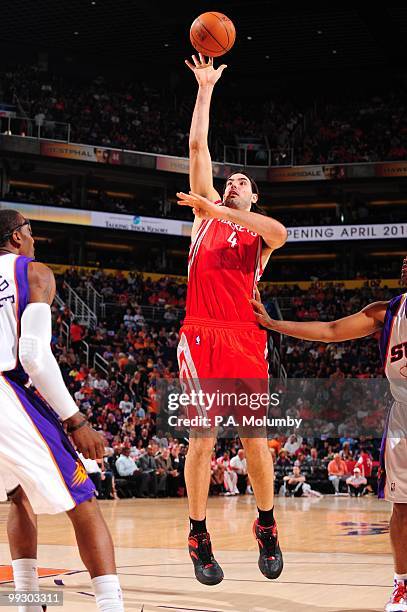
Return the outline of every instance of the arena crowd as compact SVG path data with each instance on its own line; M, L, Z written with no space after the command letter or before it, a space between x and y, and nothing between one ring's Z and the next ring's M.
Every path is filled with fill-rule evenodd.
M110 317L108 308L105 321L100 321L94 329L86 329L73 319L68 308L53 307L54 330L53 347L65 381L79 408L105 437L106 458L102 465L92 462L85 462L98 488L98 495L106 498L134 496L181 496L185 494L184 465L189 441L160 427L158 389L162 381L170 383L178 376L176 352L180 322L164 318L170 308L182 319L186 290L185 283L168 277L152 280L138 274L109 276L100 271L84 274L74 268L57 278L59 294L64 299L64 282L68 282L82 296L89 280L110 300L114 315ZM378 436L384 420L384 408L376 398L375 387L383 377L375 338L333 345L303 342L286 338L281 345L281 355L289 379L299 379L301 385L313 378L326 383L319 394L303 392L302 399L290 407L289 414L310 422L314 419L314 429L308 425L296 436L284 430L270 436L269 445L275 461L277 493L288 495L354 492L347 480L360 474L353 469L361 469L361 477L367 479L362 491L374 491L380 440ZM394 292L387 289L363 289L355 293L336 287L304 291L292 286L284 289L265 285L262 295L266 307L270 309L277 294L291 317L298 320L327 320L346 315L377 299L389 299ZM237 439L218 439L212 460L211 494L252 494L244 454ZM338 416L334 401L336 391L348 379L371 382L371 406L367 411L348 400L346 413ZM143 313L152 303L162 309L162 319L153 321ZM70 326L71 343L67 348L62 332L63 322ZM89 345L89 366L83 361L83 340ZM95 352L102 357L103 369L92 367Z

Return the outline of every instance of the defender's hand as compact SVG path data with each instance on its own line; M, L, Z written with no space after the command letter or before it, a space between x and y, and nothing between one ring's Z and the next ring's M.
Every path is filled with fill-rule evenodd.
M192 55L193 64L189 61L185 59L185 64L192 70L200 86L210 85L214 86L221 76L223 71L227 66L223 64L216 69L214 69L212 57L208 57L208 61L206 63L204 56L199 52L199 59L196 55Z
M272 319L270 317L261 301L261 297L257 287L256 287L255 291L256 299L251 299L249 300L252 305L257 322L264 327L271 329L275 329L274 325L276 322Z
M64 422L68 428L68 433L71 437L75 446L83 455L86 459L102 459L104 455L104 441L100 434L91 427L83 416L77 413Z
M192 192L187 193L181 192L177 192L178 204L182 206L190 206L197 217L202 219L213 218L223 218L223 214L222 207L213 203L208 199Z

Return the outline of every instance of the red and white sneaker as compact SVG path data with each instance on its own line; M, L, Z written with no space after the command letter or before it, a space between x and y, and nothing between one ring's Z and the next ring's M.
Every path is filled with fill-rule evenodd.
M391 597L385 607L385 612L407 612L407 581L399 582L395 582L393 592Z

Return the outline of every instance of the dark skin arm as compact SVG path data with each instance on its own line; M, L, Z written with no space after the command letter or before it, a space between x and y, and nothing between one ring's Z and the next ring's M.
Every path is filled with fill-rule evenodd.
M55 278L53 273L48 267L41 263L37 262L31 262L28 267L28 279L30 291L30 303L46 303L51 306L55 297L56 287ZM75 445L85 458L97 459L103 457L104 453L104 445L101 436L87 424L69 433ZM64 421L67 426L68 430L75 428L87 421L80 411Z
M299 322L275 320L271 319L261 301L260 294L256 288L256 300L249 300L252 304L257 321L262 326L279 332L286 335L305 340L324 342L340 342L364 337L368 336L381 329L383 325L388 302L383 301L370 304L357 313L334 321L324 322L317 321L307 322Z

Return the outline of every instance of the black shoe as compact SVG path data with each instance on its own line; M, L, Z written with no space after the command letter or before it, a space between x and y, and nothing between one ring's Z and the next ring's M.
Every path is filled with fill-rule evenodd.
M259 546L259 556L258 565L260 570L265 577L269 579L275 579L279 577L283 569L283 559L281 550L279 546L276 521L272 527L264 527L259 525L258 520L255 520L253 527L253 531Z
M198 581L206 585L218 585L223 579L224 575L222 569L213 556L209 532L199 534L189 535L188 542L190 556L194 565L195 575Z

